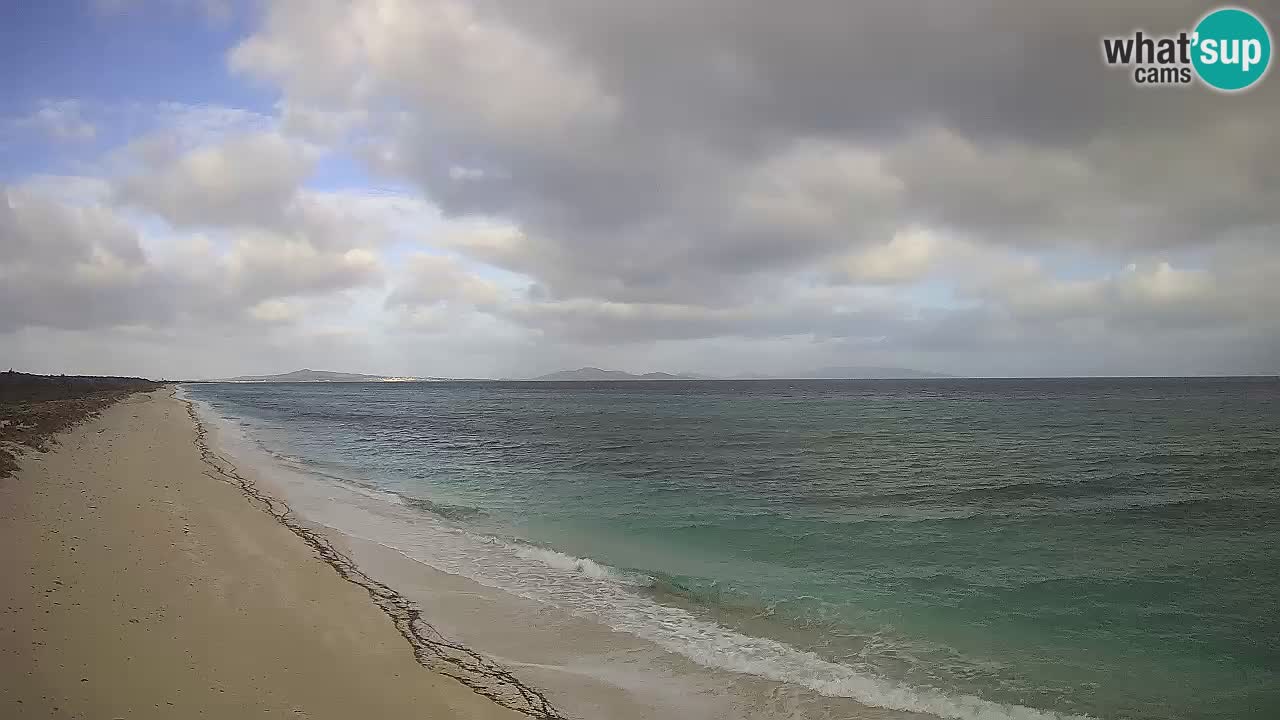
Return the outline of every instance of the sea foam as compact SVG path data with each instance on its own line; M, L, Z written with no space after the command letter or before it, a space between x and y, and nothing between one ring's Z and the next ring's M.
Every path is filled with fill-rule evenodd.
M289 494L300 493L311 497L312 502L294 502L294 507L313 521L391 549L434 568L533 601L545 603L647 641L708 668L749 675L802 687L824 696L846 698L865 705L959 720L1085 720L1082 716L995 702L969 695L953 695L934 688L910 686L865 672L769 638L750 636L703 619L686 610L659 604L636 591L654 582L649 576L622 570L589 558L566 554L553 549L470 532L425 509L426 504L407 504L397 496L311 472L303 480L287 483Z
M575 572L592 579L617 581L628 585L647 586L652 584L652 578L646 575L624 571L588 558L577 557L546 548L520 543L505 543L518 557L539 562L556 569Z
M1021 706L997 703L967 695L950 695L932 688L918 688L875 677L774 640L750 636L701 619L684 610L665 606L634 594L625 587L636 583L638 576L592 560L538 547L502 545L517 557L538 562L554 570L599 582L590 602L582 602L581 585L569 579L564 586L575 591L561 593L540 583L494 584L483 570L472 575L475 581L598 619L613 629L640 637L707 667L758 676L770 680L800 685L825 696L849 698L866 705L964 720L1082 720L1086 716L1068 715Z
M954 695L932 688L914 687L869 674L772 639L747 635L703 619L684 609L662 605L636 592L653 581L650 577L616 568L590 558L571 555L547 548L460 531L457 527L402 515L409 508L367 508L377 516L360 519L345 512L346 522L324 521L340 530L390 548L438 570L466 577L483 585L555 607L643 639L706 667L801 686L824 696L851 699L861 704L958 720L1078 720L1085 717L990 701L970 695Z

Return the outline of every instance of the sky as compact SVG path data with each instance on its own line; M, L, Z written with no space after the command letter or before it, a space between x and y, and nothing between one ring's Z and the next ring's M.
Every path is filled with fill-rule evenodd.
M742 0L94 0L0 5L0 364L28 371L194 378L283 372L303 367L391 375L518 378L578 366L707 374L795 373L826 366L890 366L976 376L1280 374L1280 78L1228 96L1203 86L1143 88L1101 61L1101 37L1189 29L1212 5L1190 1L920 0L749 2ZM1240 3L1280 29L1280 1Z

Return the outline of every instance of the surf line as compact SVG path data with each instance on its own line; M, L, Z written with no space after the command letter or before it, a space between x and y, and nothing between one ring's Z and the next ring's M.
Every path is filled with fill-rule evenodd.
M176 389L170 396L185 404L196 431L193 443L210 470L204 473L209 477L238 487L251 501L300 538L345 580L366 590L373 601L392 621L397 629L409 644L418 663L425 668L452 678L499 705L539 720L569 720L538 690L524 684L508 670L473 650L448 640L424 618L421 610L415 603L387 585L364 573L352 559L335 548L327 538L300 522L288 504L260 490L255 483L239 474L233 464L212 450L207 441L208 430L196 414L194 401L177 397Z

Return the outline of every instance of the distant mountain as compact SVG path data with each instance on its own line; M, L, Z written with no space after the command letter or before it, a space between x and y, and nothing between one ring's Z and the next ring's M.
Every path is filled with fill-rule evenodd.
M299 383L314 382L403 382L440 380L441 378L406 377L392 376L382 376L304 369L276 375L242 376L217 380L212 382L295 382Z
M894 367L852 366L822 367L815 370L791 374L781 374L769 376L753 375L747 377L762 379L770 378L775 379L918 379L955 377L947 374Z
M588 367L555 372L528 379L536 381L682 380L738 379L915 379L953 377L945 374L894 367L878 367L853 366L849 367L827 367L791 374L749 374L728 378L716 378L688 373L678 374L655 372L639 375L622 371Z
M584 367L573 370L558 371L529 379L536 381L590 381L613 380L632 380L636 381L653 380L681 380L702 379L697 376L677 374L662 372L653 372L639 375L617 370L609 370L592 367Z
M272 375L249 375L213 380L208 382L233 382L244 383L267 382L317 383L368 382L421 382L450 380L450 378L432 377L407 377L385 376L303 369L287 373ZM724 379L911 379L952 377L943 374L891 367L828 367L800 373L767 375L751 374ZM642 374L592 367L583 367L555 372L528 379L534 381L647 381L720 379L688 373L653 372Z

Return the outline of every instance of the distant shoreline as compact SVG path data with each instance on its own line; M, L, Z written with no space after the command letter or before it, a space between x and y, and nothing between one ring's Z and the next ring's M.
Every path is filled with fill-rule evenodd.
M543 384L588 383L642 384L647 383L703 383L714 382L733 383L756 382L920 382L989 381L993 380L1008 381L1124 380L1230 380L1235 379L1280 380L1280 374L1250 374L1244 375L1110 375L1052 376L964 376L845 378L837 377L825 378L803 377L738 378L588 379L490 378L454 378L403 380L235 380L205 379L168 381L183 384L264 384L287 385L346 384L435 384L460 383L520 383Z

